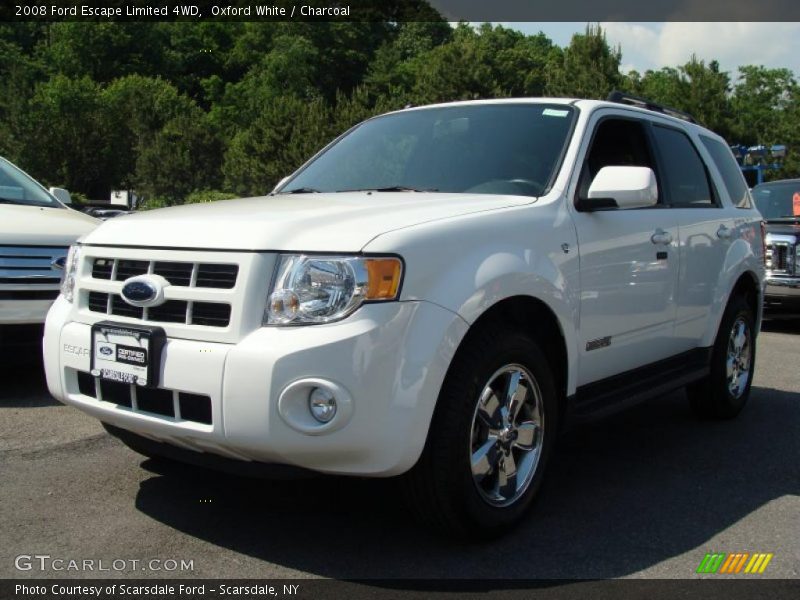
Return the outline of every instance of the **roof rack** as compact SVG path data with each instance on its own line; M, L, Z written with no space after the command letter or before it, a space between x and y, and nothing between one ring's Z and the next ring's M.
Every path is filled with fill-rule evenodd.
M693 116L686 112L673 108L661 105L644 98L625 93L621 91L615 90L608 95L607 101L612 102L629 105L657 112L678 118L693 123L697 123Z

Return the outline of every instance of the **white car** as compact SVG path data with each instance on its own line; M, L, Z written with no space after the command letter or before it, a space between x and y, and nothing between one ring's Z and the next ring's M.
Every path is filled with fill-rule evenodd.
M51 193L9 161L0 156L0 328L3 346L31 340L38 342L47 311L58 295L61 275L68 249L78 238L96 227L99 221L67 207L57 199L55 193L68 201L69 195L65 190L54 188ZM39 332L36 338L25 334L38 326Z
M704 417L731 418L742 409L750 390L763 295L764 263L760 218L726 142L717 135L658 106L615 95L614 101L531 99L470 102L412 108L370 119L337 138L268 196L156 210L106 222L71 249L63 291L48 315L44 344L47 381L53 396L98 418L115 435L142 453L244 471L293 467L325 473L377 477L401 476L422 517L432 524L467 537L502 532L519 519L539 489L557 434L569 424L687 385L694 410Z

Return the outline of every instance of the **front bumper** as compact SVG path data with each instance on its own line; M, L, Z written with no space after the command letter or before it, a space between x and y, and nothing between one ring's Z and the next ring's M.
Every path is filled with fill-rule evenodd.
M453 312L426 302L400 302L366 305L345 321L322 326L258 328L235 344L169 338L162 354L160 388L210 398L211 414L210 424L163 416L91 397L81 392L78 376L90 371L90 324L69 321L70 305L60 298L50 311L45 328L44 346L45 368L49 389L55 397L108 423L158 442L238 460L291 465L321 472L373 476L389 476L402 473L415 464L424 445L435 402L450 361L468 325ZM328 382L341 391L342 402L332 422L320 427L304 413L306 382Z
M44 323L47 313L58 293L58 289L44 291L16 290L0 290L0 325L40 324Z
M772 277L768 276L766 279L765 302L765 307L769 309L800 309L800 278L796 277Z

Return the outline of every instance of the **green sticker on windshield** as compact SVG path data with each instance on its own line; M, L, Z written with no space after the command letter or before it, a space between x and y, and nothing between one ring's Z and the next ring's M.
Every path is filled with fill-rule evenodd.
M562 110L550 108L545 108L543 111L543 116L565 117L569 115L569 110Z

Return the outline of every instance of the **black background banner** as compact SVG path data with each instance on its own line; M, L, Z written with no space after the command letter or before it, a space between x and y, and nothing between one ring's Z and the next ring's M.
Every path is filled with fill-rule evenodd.
M0 598L7 600L35 599L42 600L84 600L91 597L100 600L118 600L136 598L156 600L215 600L228 598L245 599L349 600L386 599L426 600L433 598L460 600L584 600L673 600L679 598L701 598L705 600L739 600L760 598L774 600L796 600L800 595L800 580L740 579L715 576L704 579L686 580L658 580L638 579L587 581L465 580L385 580L347 581L316 579L267 580L112 580L83 579L61 580L0 580ZM131 588L139 588L140 594L130 594ZM164 593L164 588L172 588L169 593Z
M97 0L11 0L0 5L0 21L59 21L63 20L106 21L228 20L249 21L338 21L426 21L444 18L450 21L494 22L595 21L756 21L768 22L800 21L800 3L796 0L491 0L239 0L224 1L186 0L111 0L104 2ZM307 7L324 10L314 12Z

